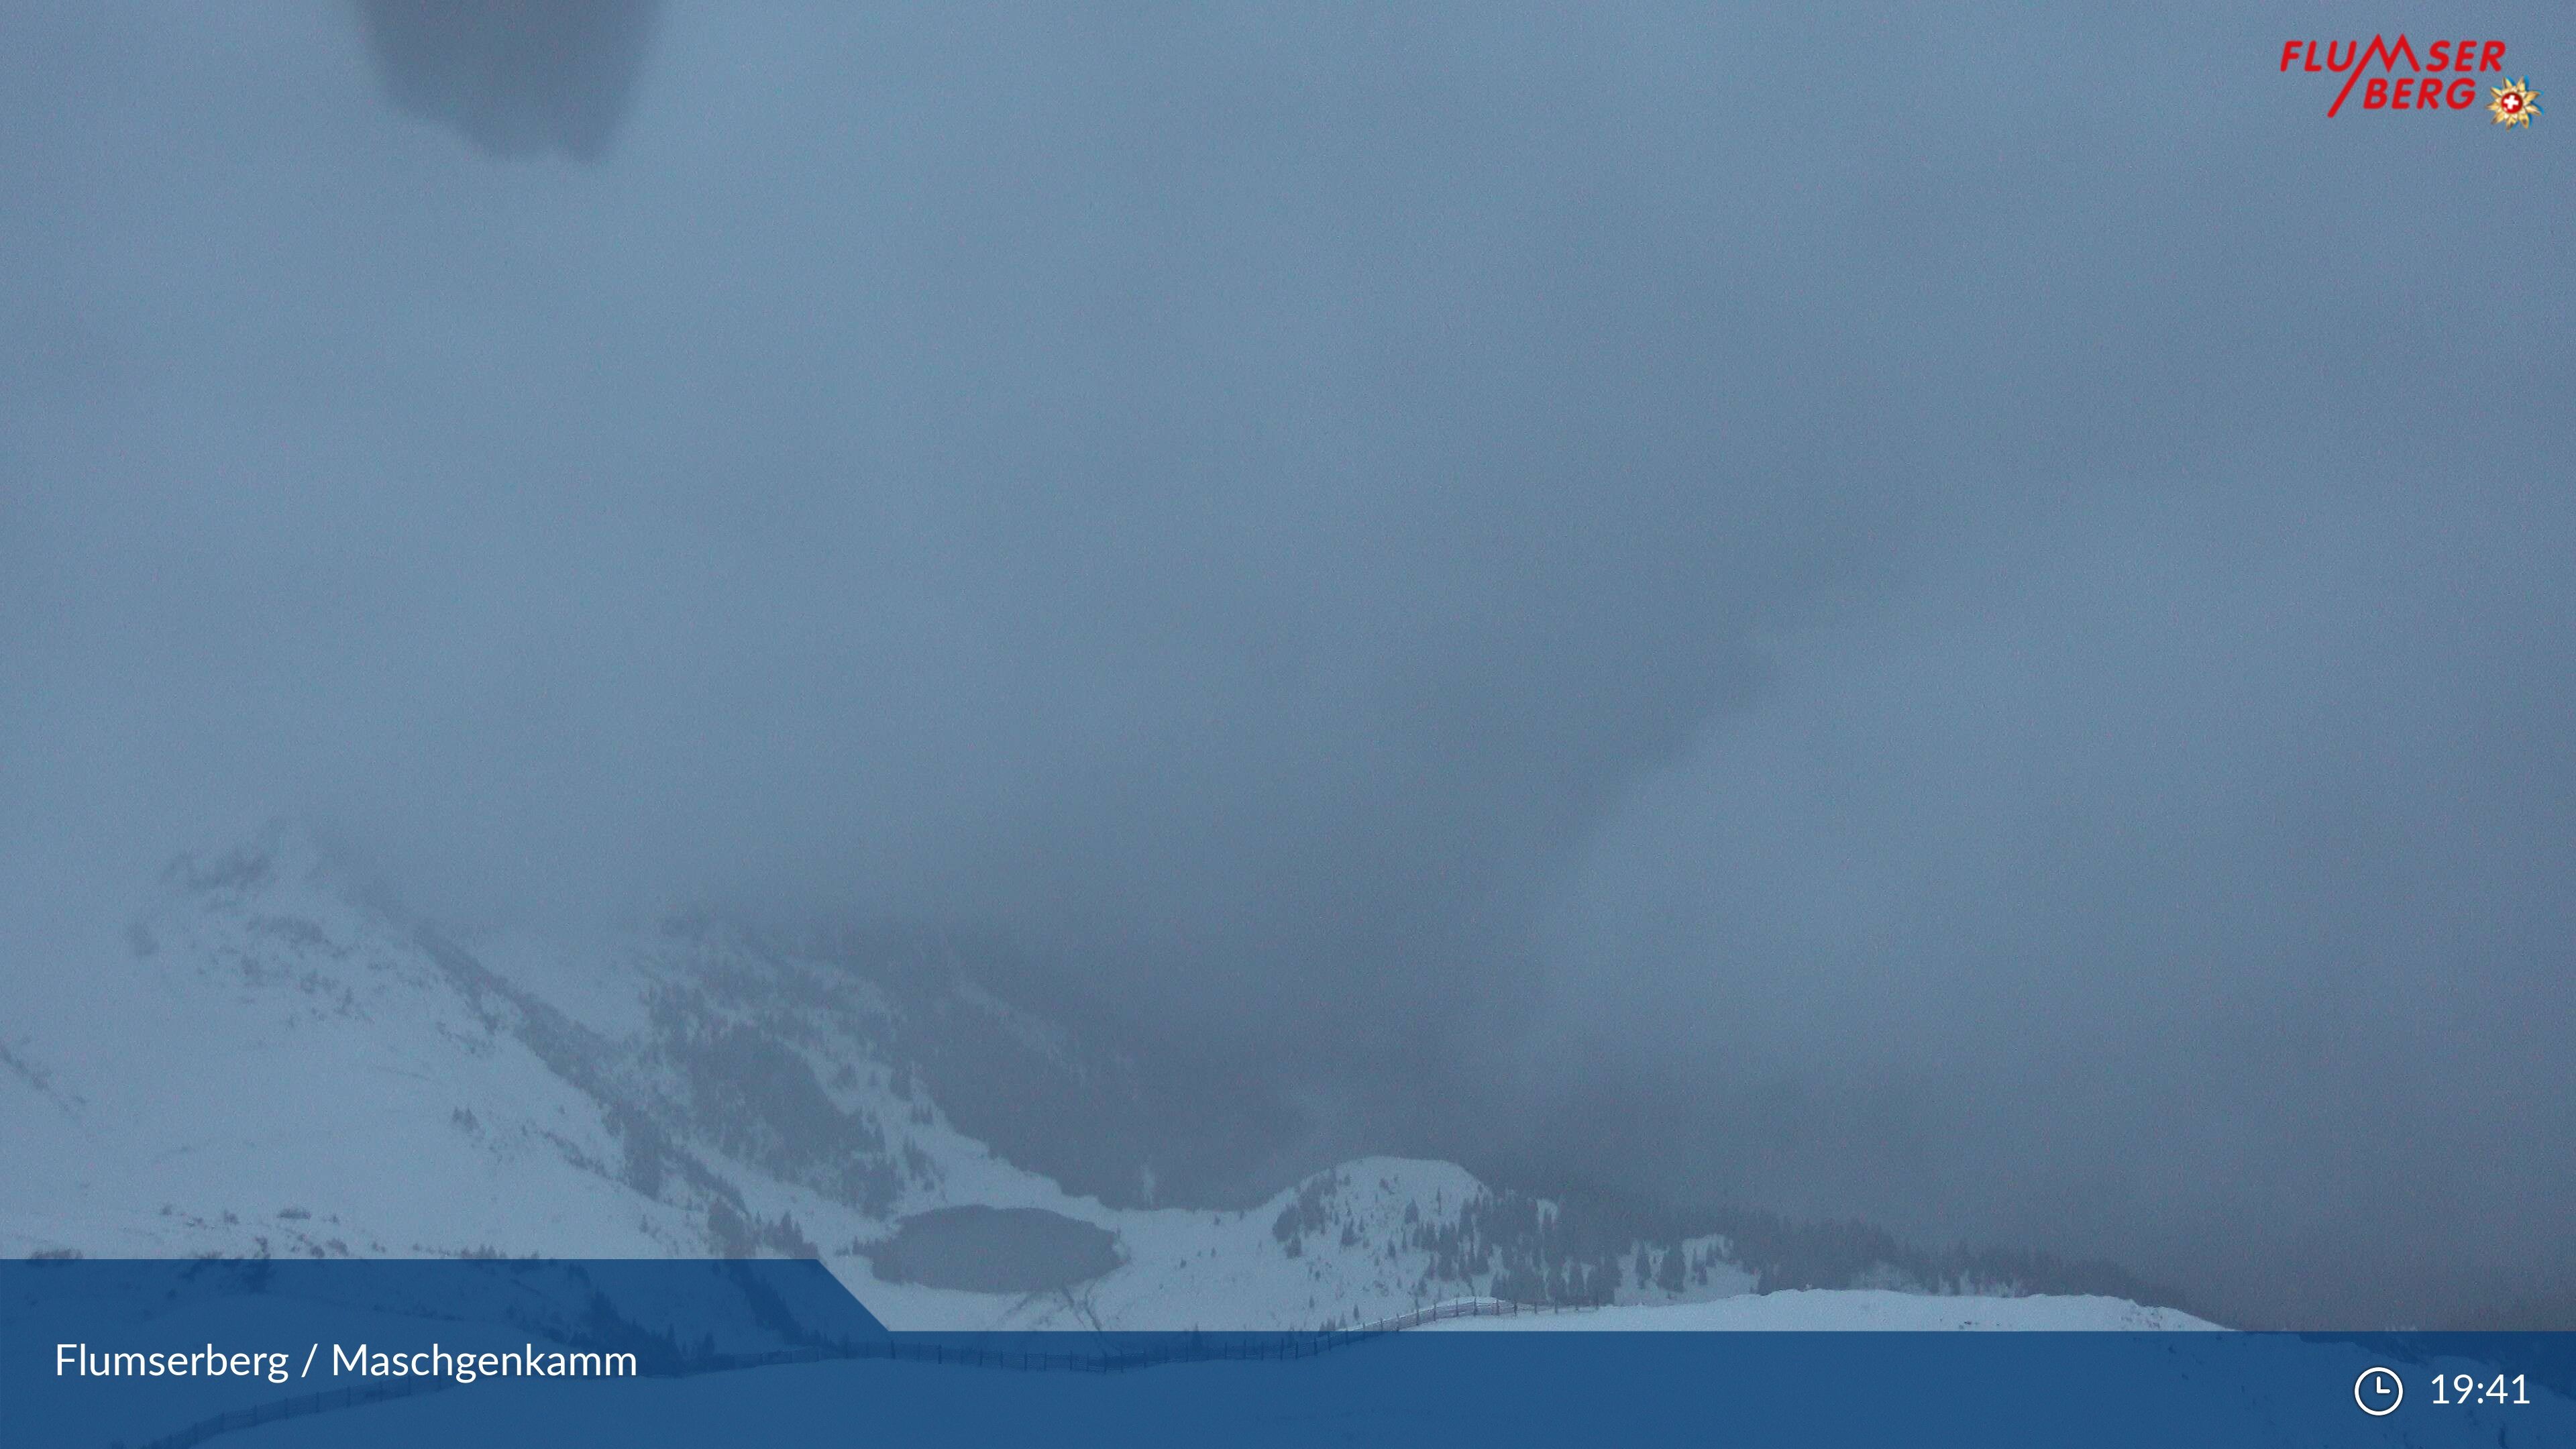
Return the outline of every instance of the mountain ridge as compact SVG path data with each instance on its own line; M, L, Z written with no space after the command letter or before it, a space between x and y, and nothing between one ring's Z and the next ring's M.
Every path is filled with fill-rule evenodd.
M806 1256L819 1258L893 1327L1336 1328L1392 1317L1446 1299L1486 1296L1538 1304L1649 1306L1717 1302L1771 1287L1914 1287L1958 1300L1944 1322L2010 1318L2030 1283L1911 1273L1874 1283L1802 1284L1728 1233L1625 1233L1622 1220L1486 1184L1453 1163L1372 1156L1313 1173L1250 1208L1115 1205L1026 1166L960 1127L929 1083L989 1065L1000 1082L987 1116L1060 1082L1071 1113L1114 1110L1131 1066L1095 1053L949 964L876 971L704 917L679 919L587 952L520 935L454 936L367 900L299 830L272 826L245 847L172 864L158 898L126 930L127 960L99 965L88 1009L20 1017L0 1038L0 1095L25 1099L8 1110L10 1186L0 1187L0 1254L166 1257ZM943 1287L937 1255L886 1268L906 1225L972 1208L1025 1241L967 1241L942 1251L1028 1259L1011 1292ZM2188 1314L2107 1298L2073 1316L2089 1326L2191 1326ZM1050 1281L1044 1240L1096 1243L1066 1281Z

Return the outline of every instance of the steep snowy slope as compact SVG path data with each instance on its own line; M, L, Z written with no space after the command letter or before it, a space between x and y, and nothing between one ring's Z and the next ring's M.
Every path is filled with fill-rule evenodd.
M1064 1195L945 1128L935 1107L855 1036L880 1008L863 982L826 982L725 942L666 934L586 958L504 941L485 954L369 908L334 888L322 858L293 831L275 831L219 860L175 865L166 896L132 923L131 957L76 974L77 995L9 1015L7 1090L29 1103L8 1119L10 1173L0 1187L0 1250L143 1254L528 1254L600 1256L812 1251L876 1239L899 1213L953 1201L1055 1205Z
M174 871L173 899L132 927L133 958L89 965L73 982L83 994L42 1018L12 1011L8 1027L20 1056L40 1063L58 1110L9 1116L9 1174L0 1184L0 1246L14 1253L64 1247L102 1255L423 1254L507 1243L515 1250L584 1255L668 1252L675 1224L597 1212L590 1167L616 1150L594 1105L482 1012L417 949L407 949L349 904L314 886L293 856L241 855L215 868Z
M1756 1285L1718 1237L1666 1244L1604 1241L1565 1229L1552 1203L1488 1189L1451 1164L1373 1157L1318 1174L1249 1211L1114 1207L1011 1161L956 1125L929 1090L924 1063L987 1064L1017 1092L1110 1090L1116 1065L1084 1057L1062 1034L961 976L935 970L879 975L707 923L683 924L582 951L524 938L459 941L364 903L294 830L276 829L222 857L173 865L162 897L134 917L123 958L61 968L0 1015L0 1255L597 1257L770 1254L819 1256L893 1327L1290 1328L1362 1324L1456 1296L1631 1304L1602 1316L1671 1311L1680 1325L1850 1318L1857 1325L2176 1326L2117 1300L1921 1299L1878 1293L1747 1296ZM955 1245L981 1276L944 1273L936 1255L890 1249L909 1224L963 1221L1106 1245L1097 1262L1051 1275L1043 1244ZM962 1291L1014 1252L1030 1258L1012 1292ZM983 1081L986 1118L1007 1121L1013 1102Z

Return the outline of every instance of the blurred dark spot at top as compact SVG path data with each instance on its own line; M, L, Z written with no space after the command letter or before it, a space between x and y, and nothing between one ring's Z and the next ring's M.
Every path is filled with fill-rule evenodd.
M378 70L391 98L406 111L451 126L491 155L524 156L555 149L587 162L603 156L627 108L662 0L359 0Z

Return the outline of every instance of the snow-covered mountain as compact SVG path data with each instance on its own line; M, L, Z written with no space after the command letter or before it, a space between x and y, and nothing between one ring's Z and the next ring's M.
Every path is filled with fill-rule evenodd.
M1293 1328L1361 1324L1460 1296L1613 1303L1600 1326L2191 1327L2197 1319L2116 1299L1816 1293L1760 1295L1723 1237L1572 1247L1547 1201L1494 1191L1451 1163L1369 1157L1312 1176L1252 1209L1113 1206L1008 1159L952 1121L921 1069L943 1042L1014 1054L1008 1081L1085 1083L1108 1071L1052 1026L957 973L879 973L698 921L581 952L522 937L457 940L364 902L297 831L276 828L221 858L181 860L127 932L128 955L14 1003L0 1026L0 1254L126 1256L817 1255L894 1328Z

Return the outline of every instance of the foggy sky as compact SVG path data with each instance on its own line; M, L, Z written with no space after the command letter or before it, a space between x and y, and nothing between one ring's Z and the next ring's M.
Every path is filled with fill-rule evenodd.
M2424 1314L2529 1274L2564 1274L2576 1185L2576 977L2576 515L2568 484L2572 166L2555 116L2510 135L2472 115L2324 114L2332 85L2273 69L2314 10L2219 22L2070 7L1956 17L1506 9L802 12L668 5L599 140L497 160L468 117L394 101L355 11L313 4L178 14L28 6L0 63L0 886L15 973L66 960L169 854L282 813L311 820L448 919L577 928L697 900L787 919L943 915L1018 932L1154 1036L1218 1044L1313 1106L1332 1145L1444 1153L1530 1172L2114 1257L2248 1317ZM2510 42L2510 74L2576 75L2553 11L2533 6L2463 29Z

